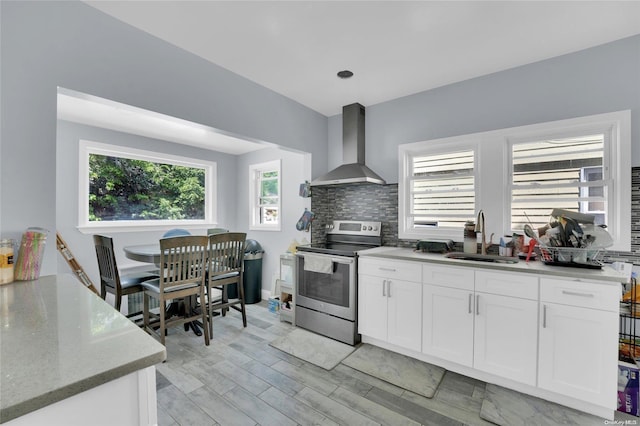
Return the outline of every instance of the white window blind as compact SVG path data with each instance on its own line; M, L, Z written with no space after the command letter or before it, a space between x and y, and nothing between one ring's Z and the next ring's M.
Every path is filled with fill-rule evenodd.
M606 214L608 181L603 167L605 139L605 134L596 134L568 138L544 140L512 144L511 221L511 229L521 229L529 221L538 226L548 223L550 212L556 208L591 214L595 215L597 224L606 224L607 218Z
M475 158L473 149L464 151L427 155L414 155L411 159L411 166L410 185L411 191L410 212L414 228L423 228L430 227L434 228L455 227L461 228L465 221L473 218L475 214L475 183L474 166Z

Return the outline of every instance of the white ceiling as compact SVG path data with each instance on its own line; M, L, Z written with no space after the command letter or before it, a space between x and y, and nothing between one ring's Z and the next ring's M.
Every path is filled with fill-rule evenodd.
M576 51L640 33L640 1L282 1L87 1L91 6L292 99L327 116L341 113L341 106L357 102L367 106L452 83ZM337 78L336 73L342 69L350 69L356 75L347 81Z

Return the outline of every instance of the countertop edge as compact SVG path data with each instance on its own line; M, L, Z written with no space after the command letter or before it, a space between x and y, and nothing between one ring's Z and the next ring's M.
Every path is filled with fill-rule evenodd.
M5 301L0 306L0 338L3 342L12 343L19 351L3 351L0 355L0 378L2 385L0 392L12 392L13 388L22 389L37 381L33 388L13 397L0 399L0 424L2 424L157 364L166 360L166 348L97 295L90 291L70 274L42 276L38 280L16 282L0 286L0 300ZM39 368L51 368L53 379L35 375ZM60 352L61 345L78 344L72 354ZM65 380L57 380L58 375L70 369L76 370ZM27 346L22 343L31 339L37 339L38 345ZM24 366L30 362L41 362L34 370ZM42 336L55 336L53 347L45 346L51 342ZM97 339L93 327L98 327ZM105 329L99 328L103 324L107 325Z
M623 283L628 280L620 273L605 266L602 270L594 269L566 267L546 265L538 260L527 263L523 260L513 264L505 263L495 263L447 258L442 254L417 252L410 248L384 246L361 251L357 255L361 257L370 257L439 264L451 266L472 267L478 269L483 269L508 272L517 272L562 277L595 280L616 283Z
M54 390L6 408L2 409L0 413L0 424L10 421L19 417L94 388L127 375L162 362L166 359L166 349L110 370L99 373L95 375Z

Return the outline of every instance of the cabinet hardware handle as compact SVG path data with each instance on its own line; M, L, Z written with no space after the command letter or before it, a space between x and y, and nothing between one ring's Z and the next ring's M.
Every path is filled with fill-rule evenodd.
M385 285L386 285L387 280L383 280L382 285L382 296L385 297L386 297Z
M573 292L571 291L562 290L562 293L566 295L576 296L587 297L594 297L594 294L590 293Z
M391 298L391 293L390 288L391 280L388 280L387 283L387 297Z
M476 315L479 315L479 295L476 295Z
M468 313L471 314L472 312L472 300L473 294L471 293L469 293L468 302Z
M379 267L379 270L383 271L396 272L396 269L394 268Z
M543 305L543 320L542 327L545 328L546 328L547 305Z

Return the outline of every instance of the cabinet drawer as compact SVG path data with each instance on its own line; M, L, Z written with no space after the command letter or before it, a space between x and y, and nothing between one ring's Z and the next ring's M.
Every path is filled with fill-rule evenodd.
M421 282L422 264L418 262L410 262L386 260L378 258L360 258L358 264L358 273L368 275L406 281Z
M475 271L475 290L479 292L515 297L532 300L538 300L538 277L526 274L518 274L493 271Z
M621 296L621 292L619 284L602 283L585 281L581 280L540 278L540 298L542 302L556 303L574 306L591 308L617 312L619 309L619 303Z
M472 291L474 290L474 273L473 269L462 267L449 267L426 264L423 267L423 283L428 284L432 284Z

